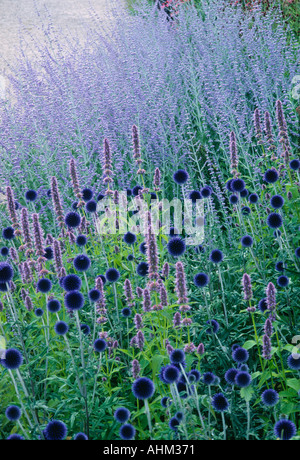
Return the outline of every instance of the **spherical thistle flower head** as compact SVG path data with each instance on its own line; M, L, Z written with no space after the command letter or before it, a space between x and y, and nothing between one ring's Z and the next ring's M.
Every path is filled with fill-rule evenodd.
M226 189L229 191L233 191L231 187L232 183L234 179L230 179L226 184Z
M170 397L164 396L161 400L161 406L164 408L168 408L172 403L172 399L171 401Z
M276 182L278 180L279 176L278 172L274 169L270 169L266 171L264 175L264 181L270 184L272 184Z
M221 393L218 393L213 396L212 401L211 403L214 410L218 412L222 412L227 411L229 407L229 403L226 397Z
M244 189L240 192L240 196L243 198L246 198L249 194L249 192L246 188Z
M69 328L69 326L63 321L59 321L55 324L54 329L57 335L64 335L68 332Z
M185 354L183 350L179 349L173 349L169 356L171 364L183 364L185 361Z
M106 280L112 283L117 281L120 278L120 274L118 270L114 268L109 268L106 272L105 277L106 275Z
M27 201L34 202L37 198L37 192L34 190L27 190L25 194L25 198Z
M124 440L130 440L134 439L136 431L134 427L131 424L127 423L128 424L123 424L120 429L119 432L120 437Z
M101 201L105 196L104 194L100 193L97 195L97 201Z
M37 289L38 291L43 293L47 293L51 290L52 286L52 284L50 280L46 278L41 278L37 283Z
M272 389L268 389L264 391L261 396L261 401L262 399L263 404L269 407L273 407L274 406L278 403L279 399L279 395L278 395L277 391L276 391Z
M289 283L289 278L287 276L283 275L282 275L277 278L277 285L281 287L287 287Z
M98 274L96 278L101 278L103 285L105 285L107 281L106 277L105 276L105 275L100 274L99 276Z
M139 276L145 277L146 276L147 276L149 270L149 266L147 262L141 262L137 265L136 272Z
M259 301L258 306L259 310L263 313L268 309L267 303L267 299L265 298L264 298Z
M87 202L85 206L86 211L90 213L95 213L97 210L97 201L93 200L91 200Z
M201 378L201 374L200 373L197 369L193 369L189 371L187 375L190 382L190 377L193 376L194 378L194 382L192 383L199 382Z
M194 283L197 287L201 288L207 286L209 282L209 277L207 274L203 273L199 273L194 276Z
M143 190L143 187L139 186L141 185L137 185L133 187L132 190L132 195L134 196L138 196L139 192L139 191Z
M252 246L253 244L253 239L250 235L246 235L242 237L240 241L241 241L242 246L247 248Z
M127 187L126 192L127 197L133 196L132 195L132 191L129 187L128 189Z
M178 381L180 376L180 372L178 368L176 366L172 365L167 365L163 370L163 377L165 382L169 384L171 384Z
M103 339L99 338L94 341L94 350L99 353L100 353L104 352L107 346L107 342Z
M89 268L91 264L89 257L84 254L79 254L81 255L76 256L73 262L74 268L78 271L87 271Z
M231 195L229 198L230 203L234 205L238 203L239 199L237 195Z
M124 236L123 239L125 243L129 245L133 245L136 241L137 239L136 235L128 231Z
M245 183L242 179L238 178L239 179L234 179L231 184L231 189L232 191L241 193L245 188Z
M13 227L5 227L7 228L3 228L2 233L2 237L7 240L12 240L15 236L15 232Z
M295 436L297 431L296 426L293 422L287 419L280 419L280 420L276 422L274 428L274 432L275 436L281 440L289 440Z
M251 213L251 209L247 206L243 206L241 209L241 213L246 216L250 214Z
M130 308L128 307L124 307L121 312L122 316L125 318L127 318L131 316L132 312Z
M75 212L78 208L78 203L79 205L78 201L74 201L71 206L71 207Z
M248 372L249 370L249 368L247 364L238 364L238 371L244 371Z
M45 249L44 257L48 260L52 260L54 257L54 252L51 246L47 247Z
M256 204L258 202L259 198L257 194L255 193L253 193L249 195L248 200L251 204Z
M147 251L146 247L146 243L145 241L141 243L139 247L139 251L143 254L146 254L146 249Z
M291 354L287 359L287 363L289 368L293 370L300 370L300 354Z
M238 387L243 388L248 387L250 384L252 380L251 375L246 371L239 371L236 376L235 378L235 382Z
M204 198L209 198L212 194L212 188L209 186L204 186L201 190L200 192L203 199Z
M101 292L97 289L93 288L95 289L91 289L88 294L89 298L92 302L98 302L101 297Z
M81 193L82 194L82 198L85 202L89 202L93 197L93 192L92 190L88 188L84 188Z
M218 322L216 320L212 319L213 320L209 320L205 322L211 326L210 328L206 329L206 333L211 334L216 334L219 330L220 327Z
M227 383L233 385L235 384L235 378L238 372L238 370L234 368L231 368L227 370L224 377Z
M0 253L1 251L1 255L4 257L6 257L9 253L9 249L6 247L2 247Z
M77 246L82 247L86 245L87 243L87 239L85 235L78 235L76 239L76 242Z
M81 221L81 217L80 216L77 212L73 211L71 211L65 215L65 223L67 227L72 228L76 228L80 225Z
M8 283L12 280L13 276L14 273L12 268L11 265L6 262L0 262L0 283Z
M280 195L273 195L275 196L271 197L270 202L271 206L275 209L279 209L282 208L285 202L284 198Z
M61 305L59 301L56 299L50 299L47 303L47 310L51 313L56 313L61 310Z
M270 213L267 218L267 225L271 228L276 229L282 226L283 221L281 216L277 213Z
M59 440L63 440L66 438L67 434L67 428L64 422L63 422L59 420L53 420L49 422L44 431L45 436L47 440L51 440L55 441Z
M167 249L170 255L171 255L174 257L178 257L184 254L186 247L185 241L183 240L179 237L174 237L170 239L167 245Z
M291 169L295 171L299 169L300 167L300 161L298 159L294 159L290 161L289 165Z
M214 384L215 380L216 380L216 376L211 372L205 372L202 376L202 382L207 385L211 385Z
M295 252L295 256L298 258L300 258L300 247L299 247L297 248L296 248Z
M22 413L21 409L17 406L16 405L12 405L6 408L5 414L8 420L12 421L16 421L19 420L22 414Z
M78 275L74 274L64 276L62 282L62 286L65 291L76 291L80 289L81 287L82 282Z
M221 262L224 258L224 256L221 250L217 249L216 249L212 251L211 252L209 256L210 261L217 264Z
M282 261L278 261L275 265L275 270L281 272L283 272L285 269L285 263Z
M148 399L153 395L155 391L155 387L153 381L146 377L141 377L137 379L133 382L132 389L133 394L137 399L142 400Z
M22 364L23 362L23 358L21 354L17 349L11 348L12 349L7 349L5 353L5 358L1 360L1 364L6 368L10 370L18 369Z
M10 435L5 439L10 440L24 440L24 438L20 435L16 433L14 433Z
M77 433L74 437L74 440L88 440L88 436L84 433L80 432L81 433Z
M201 199L202 197L200 191L199 191L194 190L190 192L188 196L189 198L192 202L192 203L196 203L196 201Z
M182 169L178 169L173 175L173 179L178 185L182 185L186 183L188 181L189 177L188 173L184 170Z
M114 417L117 422L122 423L126 423L130 418L131 414L129 410L127 408L123 407L118 407L114 413Z
M79 291L75 290L73 291L68 291L65 296L64 299L64 303L67 309L72 310L78 310L82 308L84 304L84 296Z
M170 429L174 431L177 431L179 424L180 426L180 421L175 417L173 417L170 419L168 424Z
M246 349L242 347L237 347L232 353L232 357L235 362L239 363L243 363L247 362L249 358L249 354L247 350Z
M127 257L127 261L133 261L134 259L134 255L133 254L129 254Z
M34 314L35 312L35 316L40 317L42 317L44 313L44 310L41 308L36 308Z
M86 324L81 324L80 327L81 332L85 335L89 335L90 331L91 331L90 327Z

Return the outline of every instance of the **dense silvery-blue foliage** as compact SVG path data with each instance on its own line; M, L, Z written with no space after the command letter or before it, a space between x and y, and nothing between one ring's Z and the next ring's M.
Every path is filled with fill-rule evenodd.
M229 169L229 132L235 132L240 153L250 165L256 163L249 143L254 136L253 111L257 108L270 111L276 137L275 120L275 101L280 98L283 103L287 120L292 130L296 123L289 101L292 77L296 74L299 60L299 45L293 42L286 44L286 34L272 11L263 17L258 11L246 16L239 8L225 7L223 2L203 0L203 15L192 8L182 8L176 23L167 22L164 14L155 10L144 2L138 14L120 13L114 25L105 33L96 17L94 30L88 30L85 44L56 35L52 24L46 29L48 36L47 48L37 48L38 65L25 55L18 63L17 76L12 79L14 101L12 105L6 101L1 105L0 138L2 165L0 176L2 184L12 183L16 191L39 181L41 191L45 193L49 186L49 176L54 174L60 179L69 178L66 159L72 155L77 157L82 186L92 186L99 192L103 187L100 180L102 173L101 162L104 136L110 140L112 150L115 181L119 187L134 186L138 180L132 176L132 149L131 130L133 123L139 127L142 153L147 171L153 171L158 164L165 175L190 162L201 143L210 154L210 161L216 165L216 178ZM70 183L68 179L60 185L67 190Z

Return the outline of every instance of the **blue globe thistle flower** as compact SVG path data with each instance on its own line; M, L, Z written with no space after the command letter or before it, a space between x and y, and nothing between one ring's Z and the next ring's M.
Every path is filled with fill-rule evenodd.
M71 206L71 207L75 212L78 208L78 201L74 201Z
M84 188L81 193L82 193L82 199L86 202L90 201L93 197L93 192L92 190L88 188Z
M238 364L238 371L244 371L248 372L249 370L249 368L247 364L243 363L242 364Z
M133 261L134 259L134 258L133 254L129 254L127 257L127 261Z
M244 189L240 192L240 196L243 198L246 198L249 194L249 192L246 188Z
M57 335L64 335L68 332L69 328L69 326L63 321L59 321L55 324L54 329Z
M136 235L128 231L124 236L123 239L126 244L131 245L135 244L135 243L137 239Z
M230 203L234 205L238 203L239 199L237 195L231 195L229 198Z
M17 406L16 405L12 405L6 408L5 414L8 420L11 421L15 421L19 420L22 414L22 413L21 409Z
M139 191L143 190L143 187L139 186L141 185L137 185L132 188L132 192L133 196L138 196L139 192Z
M241 209L241 213L246 216L250 214L251 213L251 209L247 206L243 206Z
M184 363L185 359L185 354L183 350L179 349L176 349L172 350L169 357L172 364L180 364Z
M103 339L99 338L94 341L94 350L99 353L101 353L105 350L107 346L107 342Z
M204 186L201 190L200 192L203 199L204 198L209 198L212 194L212 188L209 186Z
M289 165L291 169L295 171L299 169L300 167L300 161L298 159L294 159L290 161Z
M100 277L102 281L103 285L105 285L107 281L106 277L104 276L106 275L99 274L101 275L97 275L97 277Z
M47 293L51 290L52 286L52 284L50 280L46 278L41 278L37 283L37 289L38 291L43 293Z
M231 187L232 183L234 179L230 179L226 184L226 189L229 191L233 191Z
M221 250L217 249L216 249L212 251L211 252L209 256L210 261L217 264L223 261L224 257L224 256Z
M194 276L194 283L197 287L201 288L207 286L209 282L209 277L207 274L203 273L199 273Z
M262 399L263 404L269 407L273 407L274 406L278 403L279 399L279 395L278 395L277 391L276 391L272 389L268 389L264 391L261 396L261 401Z
M248 387L250 384L252 380L251 375L246 371L239 371L236 376L235 378L235 382L238 387L243 388Z
M268 309L267 303L267 299L265 298L264 298L259 301L258 306L259 310L263 313Z
M163 408L167 408L170 407L171 403L172 405L172 401L169 397L165 396L161 399L161 405Z
M147 276L149 268L149 267L148 263L144 262L140 262L137 266L136 271L138 275L143 277Z
M175 413L175 418L180 422L183 420L184 416L183 412L179 411Z
M253 239L250 235L246 235L242 237L240 241L241 241L242 246L247 248L252 246L253 244Z
M212 319L213 320L209 320L205 322L211 326L210 328L206 329L206 333L211 334L216 334L219 330L220 327L218 322L216 320Z
M53 420L49 422L44 431L45 436L47 440L51 440L55 441L59 440L63 440L66 438L67 434L67 429L66 424L59 420Z
M87 239L85 235L78 235L76 239L76 242L77 246L82 247L86 245L87 243Z
M238 370L234 368L231 368L227 370L224 377L227 383L232 385L235 384L235 378L238 372Z
M178 257L184 254L186 247L185 241L179 237L174 237L170 239L167 245L167 249L170 255L171 255L174 257Z
M97 196L97 201L100 201L106 196L104 195L101 193L100 192Z
M127 197L133 196L132 195L132 190L129 188L127 188L126 191Z
M76 228L80 225L81 221L81 217L80 216L77 212L73 211L71 211L65 215L65 223L67 227L72 228Z
M80 432L81 433L77 433L74 437L74 440L88 440L88 436L84 433Z
M279 176L278 172L274 169L270 169L266 171L264 175L264 181L271 184L275 183L278 180Z
M189 198L192 202L192 203L196 203L196 201L201 199L202 197L200 192L195 190L194 190L190 192L188 196Z
M10 370L18 369L22 364L23 362L23 358L21 354L17 349L11 348L12 349L7 349L5 353L5 358L1 359L1 364L6 368Z
M153 395L155 391L155 387L153 381L146 377L140 377L133 382L132 389L133 395L138 399L143 400L148 399Z
M2 230L2 237L7 240L12 240L15 236L15 232L13 227L7 227Z
M171 365L167 365L163 370L163 377L165 382L169 384L170 384L174 383L178 381L180 376L180 372L176 366Z
M57 313L61 309L61 305L59 301L56 299L50 299L47 304L47 308L49 312L53 313Z
M121 423L125 423L129 420L131 415L129 410L127 408L123 407L118 407L114 413L114 417L117 422Z
M1 254L4 258L5 257L9 254L9 249L6 247L2 247L1 250Z
M283 275L282 275L277 278L277 285L281 287L287 287L289 283L289 278L287 276Z
M151 200L156 200L157 198L157 194L154 192L150 192L150 196Z
M89 335L91 330L89 326L86 324L81 324L80 327L81 332L85 335Z
M75 290L73 291L68 291L65 296L64 299L64 303L67 309L70 310L78 310L82 308L84 304L84 296L79 291Z
M130 317L132 312L131 313L131 309L128 307L124 307L121 312L122 316L126 318Z
M139 247L139 251L143 254L146 254L146 243L145 241L141 243Z
M84 254L79 254L81 255L76 256L73 262L74 268L78 271L86 271L90 268L91 262L89 258L89 257Z
M177 431L179 424L180 426L180 422L176 417L172 417L169 421L169 426L171 430L176 431Z
M181 381L180 381L175 385L177 386L177 390L180 395L180 396L182 399L186 399L188 396L188 388L185 382Z
M129 423L122 425L119 432L120 436L123 440L130 440L134 439L136 431L134 427L130 424Z
M88 294L89 295L89 299L93 302L95 302L99 301L100 297L101 297L101 293L98 289L94 288L90 290Z
M97 201L93 200L91 200L87 202L85 206L86 211L90 213L95 213L97 210Z
M285 263L282 261L278 261L275 265L275 270L281 272L283 272L285 269Z
M16 210L20 209L21 206L19 202L15 201L15 208Z
M291 354L287 359L287 363L289 368L293 370L300 370L300 354Z
M12 268L11 265L6 262L0 262L0 283L8 283L12 280L13 276L14 273Z
M173 176L174 181L178 184L181 185L185 184L188 181L189 177L188 173L184 170L182 169L180 169L174 173Z
M282 440L289 440L295 436L297 431L295 424L287 419L281 419L275 423L274 429L274 433L276 437Z
M52 260L54 258L54 254L53 250L51 246L47 247L45 249L44 257L48 260Z
M270 213L267 218L267 225L271 228L276 229L282 226L283 221L281 216L277 213Z
M211 404L215 411L220 412L222 412L227 411L229 407L229 403L226 397L221 393L218 393L213 396Z
M232 353L232 359L238 363L243 363L247 362L249 358L249 354L247 350L246 349L242 347L237 347Z
M166 366L163 366L163 368L162 366L158 375L159 379L164 383L166 384L169 383L165 380L164 375L164 371Z
M47 197L51 198L52 194L52 193L51 189L48 189L46 193Z
M106 276L107 281L112 282L112 283L117 281L120 277L120 274L118 270L114 268L109 268L106 272L105 276Z
M239 179L233 179L232 183L231 184L231 189L232 191L241 193L245 188L245 183L242 179L238 178Z
M34 202L37 198L37 192L34 190L27 190L25 194L25 198L27 201Z
M236 350L236 349L241 347L240 346L239 344L233 344L231 348L231 350L232 352Z
M62 286L65 291L76 291L80 289L82 284L81 280L78 275L74 274L64 276L62 282Z
M300 258L300 247L299 247L297 248L296 248L295 252L295 256L298 258Z
M41 308L36 308L34 313L36 313L34 314L38 317L42 317L44 313L44 310Z
M193 376L194 378L194 382L199 382L201 378L201 376L200 372L196 369L191 369L188 373L187 375L189 379L190 376Z
M10 440L24 440L24 438L20 435L16 433L14 433L10 435L5 439Z
M279 209L282 208L285 202L284 198L280 195L273 195L275 196L271 197L270 202L271 206L275 209Z
M256 204L258 202L259 198L257 194L255 193L253 193L249 195L248 200L251 204Z
M202 378L201 378L203 383L207 385L211 385L214 384L215 380L216 380L216 376L211 372L206 372L202 374Z

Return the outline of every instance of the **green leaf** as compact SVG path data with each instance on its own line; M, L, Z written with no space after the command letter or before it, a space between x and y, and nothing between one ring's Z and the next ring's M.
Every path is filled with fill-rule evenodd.
M300 380L295 378L291 379L288 379L287 381L287 385L291 388L293 388L296 392L300 391Z
M249 340L245 342L243 346L243 349L244 347L247 351L248 350L252 348L256 345L256 341L252 340Z
M243 388L240 390L240 394L243 399L245 399L245 401L250 401L254 392L253 388L250 384L250 386Z

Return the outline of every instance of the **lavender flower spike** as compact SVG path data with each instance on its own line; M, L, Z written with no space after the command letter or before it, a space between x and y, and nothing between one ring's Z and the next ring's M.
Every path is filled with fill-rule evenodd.
M250 301L253 295L252 290L252 288L251 279L249 275L245 273L243 276L242 285L243 283L244 296L244 300L249 301Z
M236 137L234 132L232 131L230 134L230 151L231 169L231 173L235 176L239 175L238 174L238 157L236 141Z

